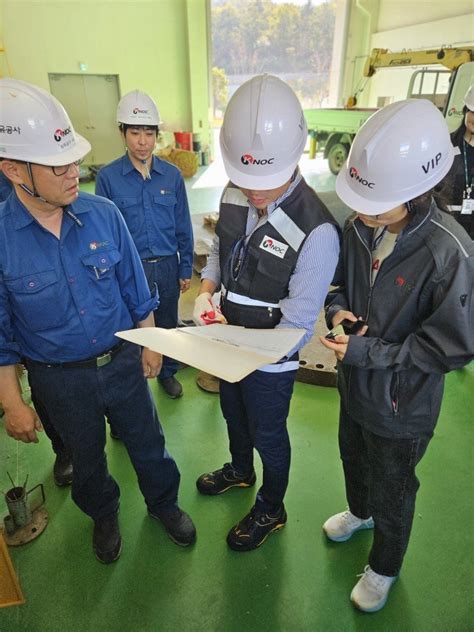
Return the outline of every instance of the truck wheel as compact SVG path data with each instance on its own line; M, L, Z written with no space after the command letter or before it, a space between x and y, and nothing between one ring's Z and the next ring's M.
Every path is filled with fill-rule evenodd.
M348 156L348 146L341 143L336 143L329 150L327 158L330 171L335 175L339 173Z

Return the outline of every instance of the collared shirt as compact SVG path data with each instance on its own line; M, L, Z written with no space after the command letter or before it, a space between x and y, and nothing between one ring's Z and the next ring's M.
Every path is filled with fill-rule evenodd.
M3 174L1 170L0 171L0 202L4 201L10 194L12 191L12 184L8 178Z
M65 208L59 239L35 220L14 193L0 207L0 365L16 364L22 356L44 362L70 362L96 356L115 345L118 341L114 334L118 331L131 328L156 308L158 299L151 296L141 262L129 232L121 215L111 201L81 192L76 202Z
M288 296L281 300L279 306L283 315L277 327L301 328L307 330L299 344L288 353L288 357L303 347L310 339L314 332L314 324L322 307L334 274L338 259L340 247L338 234L335 226L324 222L309 234L300 252L295 269L289 281ZM269 217L294 190L302 178L300 172L284 194L267 208L267 215L259 218L257 209L249 203L246 228L246 235L249 237L255 229L267 221ZM207 263L201 274L201 279L209 279L214 282L219 290L221 280L219 258L219 239L216 235L212 244Z
M96 194L111 199L122 212L142 260L157 256L167 256L179 254L179 277L183 279L191 279L193 255L193 237L191 220L183 178L177 168L153 155L149 179L144 179L125 153L125 155L99 170L96 182Z

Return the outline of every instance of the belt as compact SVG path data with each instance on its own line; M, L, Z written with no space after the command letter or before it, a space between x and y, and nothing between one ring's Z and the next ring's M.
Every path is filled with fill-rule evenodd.
M26 360L27 364L30 363L51 368L99 368L105 366L111 362L121 349L125 341L121 341L108 350L95 357L77 361L60 363L47 363L34 360L27 358Z
M142 262L151 263L156 263L169 257L167 256L155 256L157 257L153 257L142 259Z

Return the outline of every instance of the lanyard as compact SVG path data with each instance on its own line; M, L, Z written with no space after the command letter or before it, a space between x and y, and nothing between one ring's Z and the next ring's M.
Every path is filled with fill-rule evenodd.
M469 183L469 178L467 160L467 143L465 139L463 139L464 145L463 159L464 165L465 185L465 189L463 195L464 199L469 199L471 196L472 187L473 181L473 177L471 177L471 181Z

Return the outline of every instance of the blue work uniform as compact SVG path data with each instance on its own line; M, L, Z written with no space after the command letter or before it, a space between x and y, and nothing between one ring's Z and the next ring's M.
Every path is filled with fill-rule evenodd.
M36 396L36 394L32 389L31 393L31 397L37 413L41 421L44 430L51 442L53 450L57 454L67 455L69 451L62 440L59 434L49 420L45 411L41 406L40 402ZM13 186L10 180L0 170L0 202L3 202L12 192Z
M127 343L121 344L114 334L120 330L131 328L156 308L157 298L151 296L136 248L121 215L112 202L82 192L74 203L65 208L59 239L35 220L14 193L0 207L0 366L14 365L24 358L32 388L50 420L72 453L74 469L72 497L81 509L96 521L118 511L119 487L108 473L105 452L105 415L119 431L137 473L139 484L148 507L153 513L175 507L179 483L179 470L165 448L163 434L141 366L139 347Z
M0 171L0 202L4 201L10 194L12 191L12 184L8 178L4 175L2 171Z
M192 226L183 178L176 167L153 156L149 179L144 179L126 154L100 170L96 183L96 194L111 199L122 212L141 258L150 289L157 285L161 302L154 314L156 326L168 329L176 328L178 320L178 304L180 292L179 279L190 279L192 274L193 244ZM178 368L178 361L165 356L159 379L165 379L174 375Z

